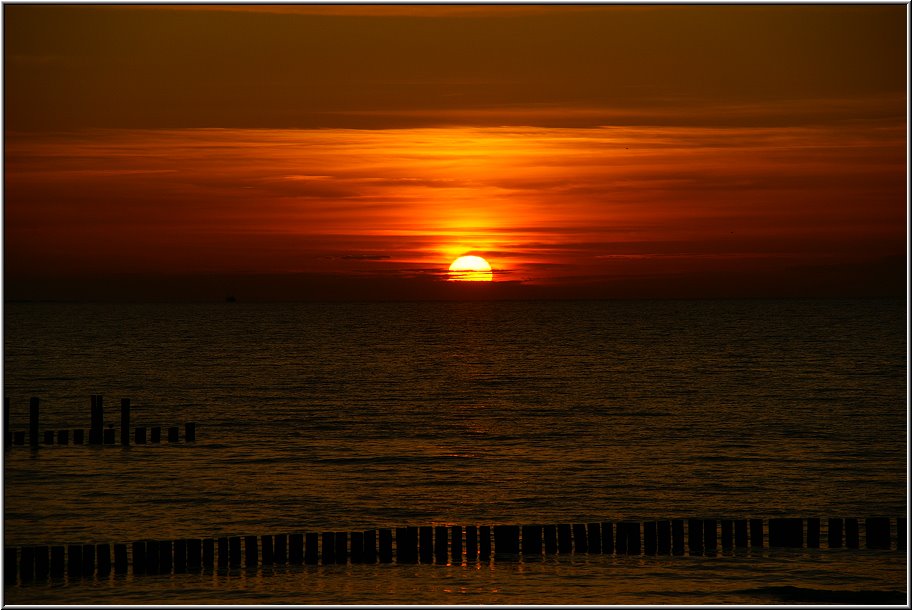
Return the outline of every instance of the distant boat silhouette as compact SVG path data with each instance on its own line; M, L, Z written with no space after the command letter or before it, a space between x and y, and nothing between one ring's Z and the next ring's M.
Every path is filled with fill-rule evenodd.
M237 302L237 301L236 297L232 295L228 295L225 300L226 302L233 303Z

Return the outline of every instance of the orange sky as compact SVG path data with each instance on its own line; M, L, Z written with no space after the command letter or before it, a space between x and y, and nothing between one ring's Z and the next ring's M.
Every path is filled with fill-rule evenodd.
M228 291L244 298L445 298L902 295L905 290L906 214L906 6L763 6L181 7L5 5L4 298L223 298ZM445 282L449 262L467 251L485 256L495 269L495 281L484 287Z

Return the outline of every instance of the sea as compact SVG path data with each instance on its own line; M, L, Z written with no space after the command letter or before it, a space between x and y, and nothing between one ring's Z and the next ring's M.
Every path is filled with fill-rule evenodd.
M196 422L196 441L122 446L13 446L3 454L3 533L5 546L105 543L438 525L552 524L631 520L820 517L824 524L822 549L739 549L701 555L570 554L426 564L280 565L165 575L116 575L4 583L3 604L375 604L379 605L570 604L600 605L869 603L908 604L908 552L864 548L864 517L908 518L908 385L907 304L904 300L620 300L568 301L256 303L226 302L177 304L6 302L3 317L3 394L10 399L12 430L27 429L29 398L40 397L40 430L89 429L91 395L102 395L105 423L119 428L121 398L131 399L133 426L166 428ZM862 525L862 549L827 548L828 517L858 517Z

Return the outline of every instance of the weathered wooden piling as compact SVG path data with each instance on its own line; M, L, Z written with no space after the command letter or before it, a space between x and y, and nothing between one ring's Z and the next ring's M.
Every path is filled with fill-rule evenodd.
M447 528L446 526L434 526L434 541L435 563L446 565L448 561L448 551Z
M317 565L320 556L318 547L319 543L319 534L316 532L307 532L305 536L304 563L310 565Z
M173 566L173 542L169 540L159 541L159 573L166 574L170 574Z
M462 527L458 525L454 525L450 527L451 539L451 560L454 565L462 565Z
M491 533L490 526L479 526L478 530L479 532L479 559L482 561L488 561L491 556Z
M168 443L175 443L179 442L179 427L175 426L168 427Z
M128 572L128 562L127 545L122 543L116 543L113 548L114 552L114 573L118 575L127 574Z
M675 555L683 555L685 552L685 544L684 521L683 519L672 519L671 523L672 533L672 553Z
M412 564L418 562L418 527L408 526L396 529L396 561L400 564Z
M540 525L523 525L521 528L521 551L524 556L541 556L542 552L543 532L543 527Z
M94 544L84 544L82 547L82 573L83 577L90 578L92 577L95 571L95 554L96 548Z
M628 541L626 527L627 529L627 522L619 521L616 526L615 548L617 555L623 555L627 554L627 543Z
M120 422L121 426L121 445L126 448L130 443L130 427L131 409L130 398L121 398L121 418Z
M392 530L389 528L381 528L378 530L379 544L378 558L380 563L392 563Z
M202 548L203 562L202 567L207 570L211 570L214 568L215 548L215 542L212 538L207 538L202 541L203 550Z
M363 563L363 542L364 534L360 531L352 531L350 534L351 563L358 564Z
M614 529L613 525L611 521L603 521L600 528L601 532L601 543L602 553L607 554L613 554L615 551L615 546L613 529Z
M334 539L335 537L334 532L321 532L321 561L323 565L327 565L335 563L335 548Z
M15 585L18 573L18 568L17 547L4 547L4 584L8 586Z
M733 520L729 519L720 519L721 543L722 551L731 551L733 548Z
M770 547L776 547L799 548L803 547L803 520L800 518L769 518L768 525L769 543Z
M151 443L161 443L161 426L155 426L151 427L150 440Z
M871 549L891 549L891 539L890 522L889 518L883 517L870 517L865 519L866 548Z
M4 433L4 451L10 448L12 444L12 433L10 425L10 397L4 397L3 425Z
M146 427L136 427L135 429L134 440L135 444L146 444Z
M220 537L217 539L218 553L217 565L219 569L226 569L229 567L230 559L230 546L228 537Z
M202 540L197 538L193 538L186 541L187 567L188 571L198 571L202 566Z
M647 555L656 555L658 548L658 525L656 521L648 521L643 524L643 552Z
M137 575L145 573L147 564L146 559L146 545L145 541L134 541L131 546L132 554L132 562L133 574Z
M293 533L289 535L289 563L295 565L299 565L303 563L304 559L304 533Z
M763 531L763 520L761 519L754 518L749 520L750 540L750 546L756 548L764 548Z
M35 576L35 560L34 547L28 546L23 546L20 551L20 579L22 583L34 581Z
M363 548L364 562L366 563L373 564L377 562L377 532L373 529L363 531L364 536L363 539Z
M348 543L348 536L347 532L335 532L334 536L335 552L334 551L335 562L341 564L346 564L348 560L348 555L347 551Z
M274 554L273 537L270 535L264 535L260 538L262 557L262 565L274 565Z
M736 548L748 548L748 521L745 519L739 519L734 521L734 542Z
M85 441L85 435L84 430L80 429L74 429L73 432L73 443L76 445L83 445Z
M39 443L39 397L30 397L29 414L29 444L33 447L37 447Z
M244 537L245 561L245 567L249 570L258 568L258 559L259 553L257 536L253 535L248 535Z
M43 437L43 441L45 445L50 445L54 444L54 438L55 436L54 431L45 431Z
M185 573L187 570L187 539L178 539L174 541L174 559L173 561L175 574L180 573Z
M58 430L57 433L57 443L60 445L69 445L69 430Z
M82 544L71 544L67 546L67 574L70 579L72 579L80 577L82 573Z
M625 524L625 531L627 540L626 545L626 554L638 555L641 554L641 537L640 522L636 521L627 521Z
M845 532L846 548L859 548L859 526L857 518L845 518L844 522L845 526Z
M14 431L13 436L13 441L15 445L20 446L25 444L25 431Z
M42 581L46 580L49 575L50 569L49 547L45 545L35 547L35 575L37 580Z
M241 567L242 560L241 549L241 536L232 536L228 538L229 564L229 568L236 569Z
M843 518L828 518L828 548L842 548L843 544Z
M587 523L587 535L588 553L598 554L603 553L601 535L601 524L597 522Z
M717 522L715 519L703 519L703 535L704 553L711 555L716 554L718 541Z
M106 445L115 445L115 431L111 426L103 431L103 443Z
M96 545L97 571L99 577L106 577L111 573L112 567L111 546L107 543L100 543Z
M287 562L287 550L288 534L276 534L274 538L275 553L274 560L276 564L282 565Z
M185 442L195 442L196 438L196 426L195 422L187 422L184 424L185 432Z
M103 401L100 395L93 394L91 397L91 416L90 423L89 444L94 445L102 444L103 440Z
M671 522L666 519L657 522L657 553L663 555L667 555L671 553Z
M907 518L901 517L896 519L897 541L896 546L897 550L907 550Z
M544 551L546 555L552 555L557 553L557 527L553 524L543 525Z
M518 556L520 551L519 542L519 537L520 531L519 526L511 525L494 525L494 550L495 558L509 559Z
M433 562L433 539L434 531L432 526L419 526L419 559L422 564L429 564Z
M688 521L688 549L690 555L697 555L703 553L703 522L701 519L691 518Z
M573 530L574 552L577 553L588 553L588 544L587 533L585 524L573 524L572 528Z
M569 524L557 524L558 546L558 552L562 554L567 554L571 553L573 548L572 543L572 526Z
M470 525L466 527L466 561L471 563L477 561L478 555L478 528L474 525Z
M806 544L808 548L820 548L820 536L821 522L820 518L808 518L806 524Z
M50 575L52 579L57 579L63 577L65 573L65 547L61 545L55 545L50 548Z

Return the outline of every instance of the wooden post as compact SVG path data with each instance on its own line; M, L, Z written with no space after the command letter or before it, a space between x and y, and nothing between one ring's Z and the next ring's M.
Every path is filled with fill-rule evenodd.
M723 519L720 521L721 537L721 546L724 551L731 551L733 548L733 520L729 519Z
M545 554L550 555L556 554L558 549L557 540L557 527L554 525L545 525L543 529Z
M96 551L98 575L100 577L108 576L111 572L112 567L111 548L110 544L106 543L100 543L96 545Z
M4 583L5 587L9 587L15 585L18 574L17 557L17 547L4 547ZM8 398L4 400L8 402Z
M490 526L479 526L479 557L481 561L489 561L491 557L491 531Z
M524 556L531 556L540 557L542 553L543 526L539 525L523 525L521 528L521 551Z
M688 520L688 547L690 555L701 555L703 552L703 521L700 519L692 518Z
M305 536L304 563L310 565L316 565L319 560L319 534L316 532L307 532Z
M896 545L896 550L903 551L907 550L907 519L901 517L896 519L897 540Z
M30 398L29 417L29 444L33 447L37 447L39 443L39 398L37 397Z
M323 565L327 565L335 563L335 555L334 532L322 532L321 537L321 560Z
M776 547L799 548L803 547L803 526L802 519L798 518L771 518L768 525L769 541L770 547Z
M57 443L60 445L69 445L69 430L59 430L57 433Z
M749 519L750 535L750 546L756 548L764 548L763 533L763 519Z
M197 571L201 569L202 565L202 540L194 538L186 540L187 558L187 569L190 571Z
M56 545L51 547L50 552L50 574L52 579L60 578L64 576L65 572L65 547L61 545Z
M25 444L25 431L14 431L14 445L21 446Z
M478 528L474 525L466 526L466 561L469 563L473 563L477 561L478 557Z
M616 533L615 548L617 555L622 555L627 554L628 537L627 532L628 523L624 521L619 521L616 525Z
M353 531L350 533L351 561L352 564L358 564L363 563L363 542L364 534L360 531Z
M168 428L168 443L175 443L179 442L179 429L176 425Z
M159 555L160 559L159 568L159 572L163 574L170 574L172 570L173 560L173 543L169 540L159 542Z
M303 533L293 533L289 535L289 563L293 565L299 565L303 563L304 559L304 537Z
M656 521L648 521L643 524L643 544L644 554L649 555L656 555L658 550L658 525Z
M840 518L828 518L828 548L841 548L843 545L843 520Z
M673 519L671 523L672 531L672 553L675 555L683 555L685 552L685 544L684 523L684 519Z
M185 430L185 442L195 442L196 438L195 433L196 429L195 426L195 422L188 422L184 424Z
M214 540L210 538L206 538L202 540L202 567L207 570L212 570L214 566Z
M161 443L161 426L155 426L151 428L151 437L150 442L154 444L155 443Z
M130 445L130 416L131 407L129 398L121 398L121 444L124 448Z
M748 548L748 521L745 519L739 519L734 521L734 542L736 548Z
M48 445L54 445L54 431L49 431L45 430L43 436L43 444Z
M658 521L657 526L657 554L667 555L671 553L671 523L668 519Z
M83 577L90 578L94 575L95 569L95 546L92 544L85 544L82 548L82 561Z
M21 547L20 568L20 579L22 583L34 581L35 561L34 547L28 546Z
M418 527L409 526L396 529L396 562L399 564L410 564L418 562Z
M462 565L462 527L458 525L451 526L451 560L454 565Z
M103 431L103 440L105 445L111 445L115 444L115 431L111 426Z
M388 528L382 528L378 530L379 542L379 563L392 563L392 530Z
M435 557L435 562L439 564L446 565L448 561L448 551L447 528L446 526L436 526L434 529L435 539L434 543Z
M335 562L339 564L347 564L348 560L347 552L348 540L347 532L335 532L334 538L335 540Z
M871 549L884 549L889 550L891 547L891 537L890 522L889 518L883 517L870 517L865 519L866 548Z
M241 542L241 536L233 536L228 538L229 556L229 564L230 568L235 569L240 568L242 563Z
M573 530L574 552L577 553L588 553L588 548L587 533L585 524L573 524Z
M377 531L372 529L370 530L365 530L363 540L364 553L363 563L375 564L377 561Z
M509 559L519 555L519 527L512 525L494 525L494 548L495 558Z
M611 521L605 521L601 523L601 541L602 553L607 554L613 554L615 551L615 545L613 531L613 525Z
M83 445L85 440L85 435L84 430L80 429L74 429L73 432L73 443L77 445Z
M220 537L217 539L218 555L217 564L219 569L228 569L230 558L229 539L226 537Z
M603 552L601 542L601 531L600 522L587 523L587 534L588 552L595 554L599 554Z
M846 548L859 548L859 527L857 518L848 518L844 519L845 529Z
M245 538L245 566L247 570L256 569L258 566L258 557L259 553L257 537L254 535L247 535Z
M128 572L128 564L127 545L122 543L116 543L114 546L114 573L118 575L127 574Z
M8 450L12 444L12 432L10 426L10 397L4 397L3 427L4 431L4 450ZM12 581L7 578L8 583Z
M419 559L422 564L429 564L433 562L433 527L429 526L421 526L419 529Z
M572 526L569 524L557 524L558 546L558 552L562 554L568 554L572 552Z
M135 444L146 444L146 427L136 427L135 429L134 440Z
M67 574L70 580L80 577L82 573L82 544L71 544L67 546Z
M89 444L95 445L103 443L103 401L101 396L93 394L91 397L91 418L90 425Z
M637 555L641 554L640 522L627 522L627 548L626 550L627 554Z
M275 550L275 562L280 565L287 563L287 544L288 538L287 534L278 534L274 536Z
M717 551L718 532L717 531L717 521L714 519L705 519L703 522L704 544L704 549L707 554L715 555Z
M274 551L273 538L270 534L261 536L262 560L262 564L265 566L274 564Z
M131 546L132 554L132 559L133 575L139 575L146 572L146 551L147 549L145 541L134 541Z
M186 573L187 569L188 557L187 539L179 539L174 541L174 574L182 573Z
M50 568L49 547L45 545L35 547L35 571L36 579L40 581L45 581L49 574Z
M807 518L807 548L820 548L820 524L821 526L820 518Z

